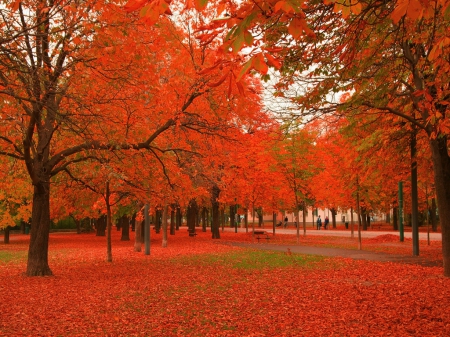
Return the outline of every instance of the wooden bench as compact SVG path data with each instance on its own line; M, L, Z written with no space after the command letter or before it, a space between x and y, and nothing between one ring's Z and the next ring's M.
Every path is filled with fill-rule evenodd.
M188 233L190 237L195 237L197 234L195 230L194 228L194 230L188 229Z
M265 231L254 231L253 233L258 241L258 243L260 239L266 239L268 241L270 238L267 232Z
M371 223L370 226L371 229L373 229L377 228L378 230L381 229L382 225L381 223Z

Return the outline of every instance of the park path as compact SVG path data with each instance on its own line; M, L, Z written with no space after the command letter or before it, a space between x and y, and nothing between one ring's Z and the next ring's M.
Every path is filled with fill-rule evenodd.
M326 256L337 256L347 258L386 262L413 264L425 266L429 267L442 266L442 261L432 260L419 256L390 254L386 253L352 249L336 248L308 246L296 245L281 245L266 243L249 243L233 242L232 245L236 246L275 251L281 251L302 254ZM350 230L346 231L342 230L316 230L311 228L307 231L307 235L335 236L344 237L351 237ZM398 232L390 231L379 231L374 230L370 231L365 231L361 233L362 238L374 238L378 236L387 234L394 235L399 235ZM296 234L296 228L291 229L276 229L276 234ZM441 240L441 233L430 233L430 240L435 241ZM419 233L419 240L427 240L427 233ZM405 238L411 238L411 233L405 232L404 235ZM270 234L272 231L271 227L264 229ZM238 228L238 232L245 232L245 228ZM234 228L227 228L226 231L234 231ZM301 230L299 235L303 235L303 230ZM359 234L355 231L355 238Z

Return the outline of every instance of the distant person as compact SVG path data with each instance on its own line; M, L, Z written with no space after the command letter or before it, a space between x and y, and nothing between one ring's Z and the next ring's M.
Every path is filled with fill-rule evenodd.
M317 219L317 230L321 230L320 229L322 225L322 222L320 214Z
M284 219L284 227L285 229L288 225L288 219L287 215Z
M329 220L328 216L326 216L324 222L324 229L328 229Z
M296 229L298 225L298 218L296 215L294 219L294 225Z

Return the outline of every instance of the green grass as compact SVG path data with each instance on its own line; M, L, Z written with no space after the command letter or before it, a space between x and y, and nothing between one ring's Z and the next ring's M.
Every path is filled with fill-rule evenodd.
M7 251L0 251L0 263L20 263L26 261L27 253L26 251L11 252Z
M255 270L270 269L290 267L297 267L308 268L324 260L324 257L311 255L289 254L285 252L278 252L254 250L247 249L218 255L212 254L202 255L190 257L179 257L171 261L181 263L185 265L225 265L236 269L245 270Z

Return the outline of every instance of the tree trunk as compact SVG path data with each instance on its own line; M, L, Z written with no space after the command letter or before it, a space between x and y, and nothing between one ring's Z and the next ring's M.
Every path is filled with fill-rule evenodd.
M181 209L182 208L178 207L176 209L176 230L180 230L179 229L182 225L182 216Z
M162 219L162 246L163 248L167 247L168 238L167 235L167 225L168 211L168 207L167 203L166 203L163 210Z
M122 230L121 241L130 241L129 230L130 226L129 225L129 217L126 215L125 215L121 217L120 226L121 224Z
M398 221L398 214L399 210L398 207L394 207L393 210L393 228L395 231L399 230Z
M137 252L141 252L141 246L142 242L141 233L141 226L144 227L143 225L143 221L135 221L135 236L134 251Z
M96 236L105 236L106 234L106 215L102 215L96 222Z
M11 228L10 226L6 226L4 230L4 244L9 244L10 242L10 228Z
M366 208L364 207L360 207L361 213L359 216L362 222L362 230L367 230L367 225Z
M212 214L212 224L211 229L212 235L212 239L220 239L220 235L219 226L220 228L219 220L220 214L219 207L219 203L218 199L220 194L220 190L216 184L212 188L211 192Z
M202 210L202 217L201 215L202 219L201 219L202 221L202 231L205 232L206 232L207 222L207 211L206 207L203 207Z
M263 225L263 212L261 208L260 207L257 211L258 219L258 227L262 227Z
M45 182L40 182L34 185L32 212L31 231L26 274L28 276L49 276L53 274L48 264L48 248L50 224L50 177L41 180Z
M337 210L333 208L331 209L330 209L332 216L332 228L335 229L336 229L336 218Z
M172 205L170 215L170 235L175 235L175 214L174 205Z
M430 215L432 228L433 232L437 232L438 228L438 223L436 213L437 208L436 204L436 200L437 199L433 198L431 200L431 206Z
M106 204L107 214L107 222L106 220L107 226L107 262L112 262L112 249L111 236L112 222L112 218L110 200L110 196L109 181L107 181L106 184L105 200Z
M235 206L233 205L229 207L230 211L230 227L233 228L238 224L235 224L236 219L235 214Z
M444 276L450 277L450 187L450 158L448 154L447 137L438 137L434 139L430 139L430 144L432 152L434 175L436 192L437 204L439 211L439 217L441 226L442 234L443 265L444 269Z
M156 234L159 234L161 227L161 223L162 211L160 210L156 210L155 213L155 218L154 225Z
M131 220L131 230L133 233L136 229L136 214L137 216L136 212L134 213L133 214Z
M191 199L188 206L187 211L186 217L188 229L191 231L195 231L196 221L197 216L198 212L197 204L195 199Z
M248 232L248 210L249 209L245 208L244 219L244 224L246 231L247 234Z

